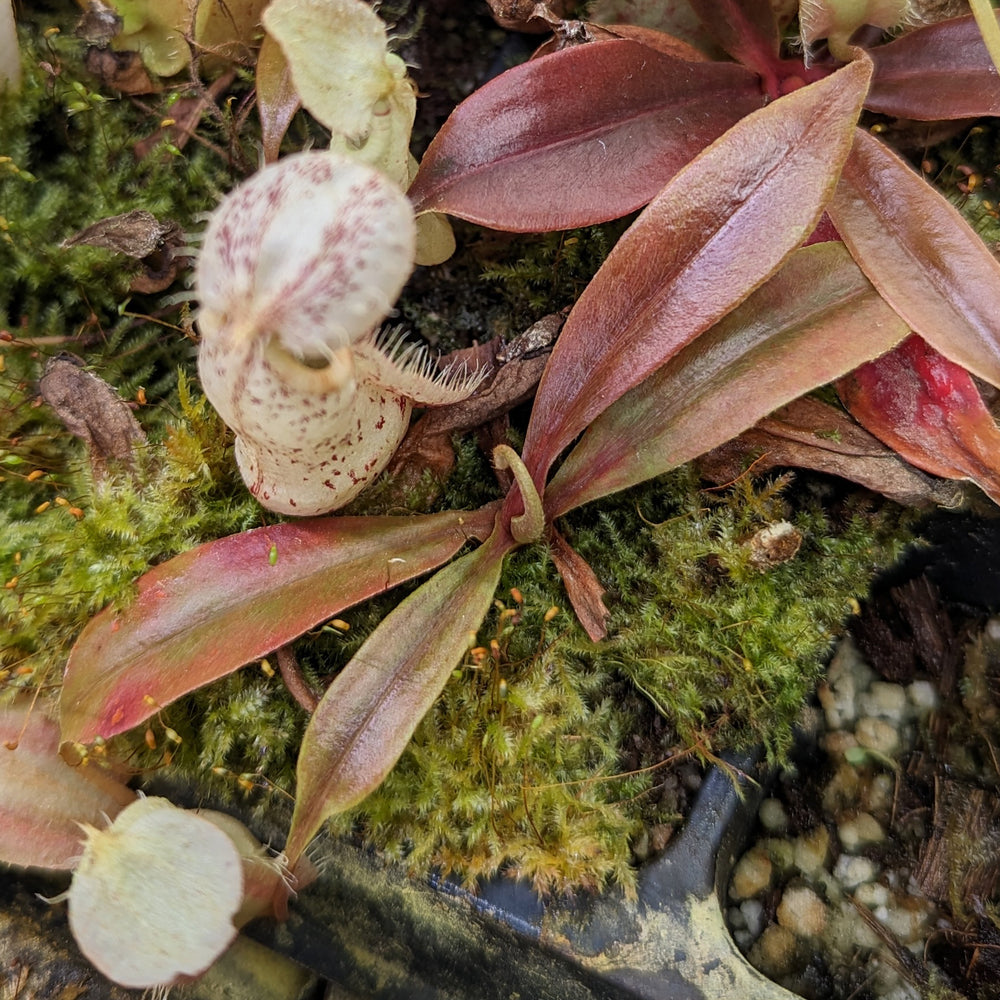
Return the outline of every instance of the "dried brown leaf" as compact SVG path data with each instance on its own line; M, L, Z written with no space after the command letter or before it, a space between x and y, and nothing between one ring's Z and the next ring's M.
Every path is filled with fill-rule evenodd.
M83 368L81 360L67 353L61 353L47 362L39 383L40 394L70 432L84 442L87 447L95 479L100 480L107 475L109 464L115 461L131 468L137 447L145 443L146 437L128 405L106 382Z
M110 49L96 46L88 50L85 59L85 68L97 78L104 87L129 95L138 95L155 93L162 89L158 83L154 83L146 69L138 52L132 51L117 52Z
M487 344L452 353L441 359L440 365L466 364L469 371L488 366L492 372L470 397L455 404L430 409L415 423L394 455L388 471L398 489L411 489L428 471L442 479L454 465L453 436L502 421L506 426L506 416L510 410L531 397L540 379L556 336L564 321L563 314L549 314L506 345L499 338ZM491 452L493 448L486 446L483 451Z
M742 474L752 459L754 472L761 473L777 467L805 468L849 479L906 506L925 507L938 506L953 507L960 504L964 492L957 484L935 479L912 467L857 424L846 414L812 397L803 397L782 408L733 440L697 459L698 470L706 479L718 484L732 482Z
M133 210L103 219L67 238L61 245L66 248L82 245L101 247L138 259L144 258L162 245L165 237L177 229L173 223L161 224L152 213L142 210Z

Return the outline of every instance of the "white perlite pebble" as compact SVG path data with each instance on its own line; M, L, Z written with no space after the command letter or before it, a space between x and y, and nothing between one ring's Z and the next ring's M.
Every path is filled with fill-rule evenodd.
M821 739L821 746L828 754L834 757L842 757L850 750L858 745L857 739L850 730L835 730L826 733Z
M810 938L821 934L826 925L827 916L825 904L813 890L803 885L791 885L784 891L776 914L778 923L798 936Z
M876 917L902 944L910 944L923 939L929 926L932 914L931 905L928 901L909 896L896 900L894 905L877 908Z
M829 852L830 838L828 830L824 826L820 826L799 836L793 843L794 851L794 863L801 873L807 876L820 870L824 867Z
M844 809L853 807L861 794L863 785L862 772L856 767L845 760L838 761L836 772L823 790L822 805L826 814L838 814Z
M900 749L900 737L897 728L883 719L866 715L858 720L855 729L855 736L860 746L892 758Z
M893 798L895 793L895 775L884 771L873 775L864 791L862 799L866 811L875 814L891 810Z
M922 680L915 680L907 688L908 697L914 708L918 717L921 717L936 709L939 701L936 688L930 681Z
M746 900L740 904L739 909L746 930L753 939L757 938L762 931L764 922L764 912L763 905L758 900Z
M818 686L817 693L821 705L823 709L828 730L835 731L845 728L853 723L855 715L855 701L856 693L854 688L853 679L850 675L845 675L836 686L829 678Z
M920 1000L920 993L916 988L909 984L904 982L899 982L882 994L882 1000Z
M856 962L858 949L868 950L877 948L879 943L877 935L860 916L853 903L845 899L833 911L828 922L828 928L823 937L830 951L851 963Z
M868 689L874 675L871 669L863 661L849 637L841 641L831 661L826 680L819 687L819 699L824 711L828 727L835 730L851 725L856 717L855 704L858 692Z
M794 846L789 840L771 837L758 841L759 845L766 851L771 860L775 870L779 877L787 875L794 868Z
M882 681L873 681L868 690L858 698L858 709L861 714L873 716L898 724L905 720L908 710L906 691L901 685Z
M766 852L756 845L742 857L734 868L730 886L730 897L737 901L750 898L763 892L770 886L773 869L772 863Z
M821 869L813 874L810 879L810 883L814 889L823 898L827 900L832 900L838 898L842 895L843 890L831 872Z
M891 897L890 891L886 886L876 883L860 885L854 893L854 898L857 903L873 910L886 905Z
M885 839L885 834L883 829L876 819L868 812L859 812L854 817L843 820L838 827L838 835L844 851L854 854L869 846L880 843Z
M833 871L834 876L844 888L852 890L864 883L871 882L877 877L879 870L878 866L871 859L846 854L842 854L838 859Z
M902 977L896 964L887 960L887 956L878 957L874 956L867 967L868 977L867 985L872 995L882 1000L920 1000L921 992L910 987Z
M773 798L767 798L761 804L759 811L759 819L764 829L771 833L782 833L787 829L788 817L784 807L780 800Z

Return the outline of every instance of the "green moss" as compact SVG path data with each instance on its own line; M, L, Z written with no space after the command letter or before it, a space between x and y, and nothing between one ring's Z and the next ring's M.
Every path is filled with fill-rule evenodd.
M516 244L505 248L498 246L484 262L483 280L500 285L509 304L526 322L575 303L631 219L594 227L519 238Z
M138 297L130 302L128 288L138 266L105 249L60 246L68 237L99 220L139 207L186 230L198 214L210 209L236 178L228 155L199 142L190 142L183 152L169 152L167 141L139 161L135 152L136 142L156 132L172 106L172 98L149 99L149 105L103 94L82 68L83 44L67 31L42 39L40 24L22 27L25 78L22 91L0 102L0 164L0 269L6 278L0 293L0 324L23 337L59 337L94 345L99 354L112 333L138 326L122 312L150 313L159 309L154 300ZM232 146L233 135L223 135L214 120L203 129L203 139ZM252 164L254 156L237 149L237 156ZM157 328L157 333L170 341L168 325Z
M70 643L88 618L107 602L127 599L136 578L152 564L207 539L255 524L258 510L235 477L227 430L204 402L192 398L182 379L193 367L192 341L183 328L185 307L129 292L139 264L103 248L61 246L66 238L101 219L140 208L187 231L235 180L234 161L245 160L254 136L237 137L231 121L209 117L200 137L181 152L165 143L138 159L135 143L156 131L184 89L138 101L102 94L83 68L84 44L70 33L79 12L68 6L58 20L44 13L27 14L20 27L25 76L22 91L0 101L0 272L5 276L0 291L0 561L4 587L0 594L0 679L10 685L57 681ZM48 358L68 348L135 405L149 442L132 473L120 470L102 487L94 483L83 448L37 397L37 381Z
M645 791L648 776L620 776L622 750L634 718L615 699L615 678L608 670L586 669L560 655L561 636L578 628L565 611L544 622L549 605L538 601L539 592L554 590L550 579L541 588L526 583L521 606L509 597L480 632L481 646L468 656L418 730L407 752L383 785L359 809L337 821L341 831L357 825L366 839L420 871L435 866L470 880L504 870L529 879L542 891L599 885L610 879L632 886L629 843L642 824L641 810L623 808L619 803ZM543 552L531 550L513 560L506 578L533 576L546 563Z
M120 470L107 483L96 485L82 456L66 460L61 475L46 474L29 483L21 473L7 474L2 484L4 502L0 507L0 569L5 585L0 591L0 678L10 685L58 681L71 642L89 618L108 602L125 600L132 592L135 579L153 564L206 540L254 525L258 518L258 506L240 486L226 448L223 424L203 399L191 400L182 376L179 388L179 413L163 440L138 457L140 469L135 476ZM12 502L8 485L17 487L20 502Z
M727 493L700 492L691 470L682 470L576 513L566 527L573 545L590 561L609 590L612 625L608 640L593 645L567 610L545 623L545 611L566 602L556 573L541 545L516 553L505 568L501 593L517 588L522 604L506 596L479 635L480 651L469 656L420 726L409 749L382 787L336 825L422 870L435 865L470 880L505 869L548 891L612 881L633 888L630 845L643 828L678 820L660 787L657 765L672 756L712 759L723 750L763 745L772 760L779 761L790 746L794 724L815 684L831 641L877 569L894 560L906 535L895 514L848 507L834 520L803 496L794 507L782 495L783 480L757 489L747 478ZM762 572L753 564L747 541L757 529L787 516L803 535L802 548L793 559Z
M596 524L574 530L569 539L611 588L612 638L592 651L584 646L576 651L586 662L614 662L664 713L676 727L682 744L698 746L705 755L762 744L771 760L779 761L790 747L795 720L815 684L831 642L878 570L896 559L907 533L893 509L876 514L851 505L834 516L806 495L787 502L780 480L759 491L746 476L727 492L699 492L691 469L680 469L659 484L663 493L631 496L599 512ZM755 563L750 539L758 530L786 518L803 537L795 557L763 570ZM650 523L646 552L636 550L636 516Z
M686 798L662 765L694 756L709 761L725 749L763 744L774 761L787 750L796 718L815 683L829 643L877 568L892 562L905 535L893 514L846 507L834 519L801 494L791 504L783 495L784 480L756 487L746 478L728 492L702 492L689 469L576 512L563 527L575 547L590 561L607 587L612 618L609 639L591 644L568 609L557 572L542 545L522 549L507 561L496 607L479 632L478 646L459 667L388 780L363 804L333 824L421 872L436 866L470 881L502 870L528 879L544 892L614 883L634 890L633 846L649 829L681 822ZM292 793L296 752L307 719L277 678L254 664L164 710L151 724L158 747L148 752L137 733L127 735L116 749L146 769L169 763L224 797L245 797L254 810L271 811L275 794ZM324 687L389 611L417 582L343 613L350 629L321 626L295 644L303 674L316 689ZM787 516L805 538L796 558L762 572L751 562L747 540L757 528ZM484 501L494 494L487 462L464 441L446 501ZM215 508L225 489L189 498ZM190 437L183 437L185 462L200 454ZM184 544L172 538L158 542L165 555ZM181 737L179 745L164 742L167 725ZM80 565L95 558L88 548Z
M1000 133L993 119L984 119L962 132L953 140L938 146L923 165L933 171L929 179L959 210L972 227L989 246L995 248L1000 239Z

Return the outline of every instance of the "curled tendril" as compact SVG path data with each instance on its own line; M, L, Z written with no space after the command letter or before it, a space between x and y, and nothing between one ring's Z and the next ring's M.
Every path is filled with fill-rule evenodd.
M500 444L493 450L493 461L496 469L509 469L513 475L522 495L525 509L523 513L511 519L510 528L513 539L522 544L528 544L541 540L544 528L545 516L542 502L531 476L520 457L509 445Z

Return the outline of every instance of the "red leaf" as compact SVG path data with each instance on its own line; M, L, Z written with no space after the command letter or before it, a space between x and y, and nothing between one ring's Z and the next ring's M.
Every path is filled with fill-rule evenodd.
M968 373L939 353L918 336L911 336L894 350L858 368L838 383L840 395L854 418L913 465L932 474L949 479L971 479L996 502L1000 504L1000 431Z
M26 699L0 709L0 861L10 864L58 869L71 868L80 854L83 835L80 823L102 827L137 796L123 781L93 762L75 767L68 766L59 755L59 732L57 724Z
M705 333L601 415L587 431L550 483L544 499L547 514L554 518L579 505L658 475L729 440L778 407L890 348L910 332L862 275L841 243L817 244L793 253L779 272L725 319Z
M419 722L437 698L488 610L498 583L504 555L514 546L509 536L498 530L483 545L444 568L407 598L384 619L331 684L312 717L301 745L298 764L296 804L285 852L294 864L326 818L361 801L382 782L403 752Z
M974 18L969 15L928 26L906 34L889 44L875 48L871 52L875 67L870 93L865 103L866 108L884 114L919 120L937 120L1000 115L1000 82Z
M765 91L775 97L779 92L777 85L779 61L780 37L771 3L766 0L690 0L691 6L722 48L737 61L758 73L765 82Z
M848 151L871 67L859 61L812 85L795 91L741 121L675 177L623 236L574 307L556 345L537 394L523 455L540 490L553 459L602 411L731 310L776 270L785 257L813 231Z
M71 653L61 693L62 738L86 743L99 735L109 737L133 727L176 698L225 675L284 644L343 609L446 562L470 538L483 538L492 526L495 510L489 507L475 512L450 512L427 516L318 518L259 528L202 545L153 569L139 580L137 598L123 611L108 607L88 623Z
M865 131L859 129L828 212L841 237L873 284L908 326L953 361L991 383L1000 387L1000 265L957 210L904 162Z
M763 104L756 76L739 66L678 60L630 39L577 45L512 68L474 93L456 109L430 145L409 193L417 212L441 211L498 229L535 232L584 226L620 217L647 203L676 171L742 117Z
M604 590L592 568L567 542L559 532L553 529L550 534L550 554L563 582L571 604L578 619L592 641L597 642L606 636L606 622L609 612L603 601Z

